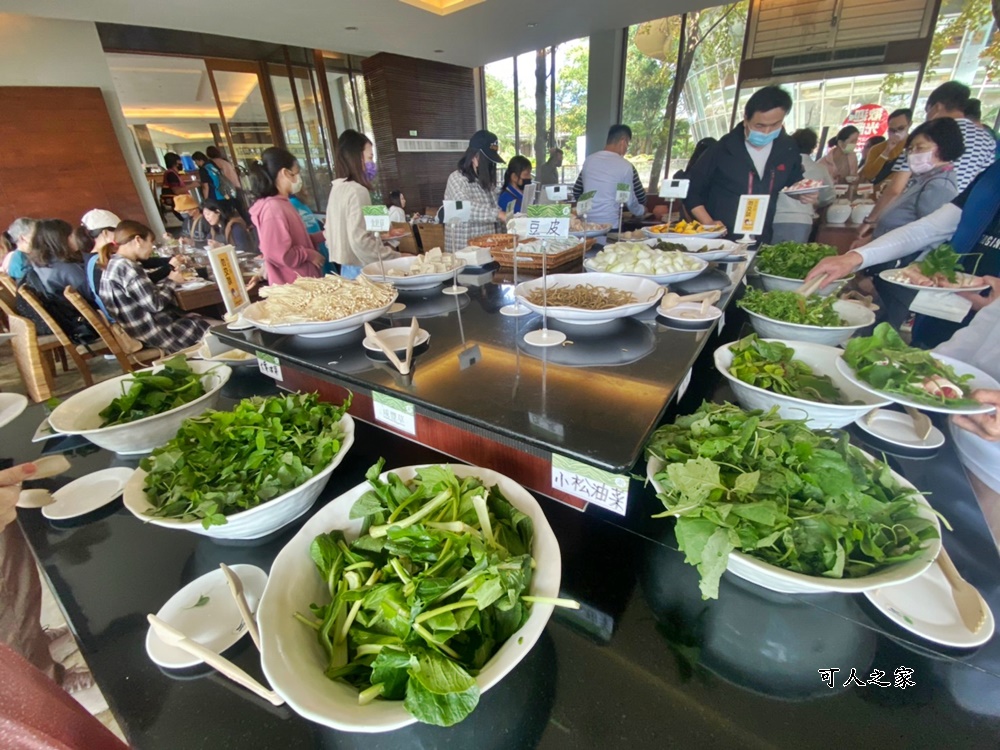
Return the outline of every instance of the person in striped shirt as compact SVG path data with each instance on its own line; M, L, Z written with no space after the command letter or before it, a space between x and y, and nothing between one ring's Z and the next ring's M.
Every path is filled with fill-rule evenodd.
M579 199L584 192L597 191L587 218L589 222L617 225L619 214L619 204L616 199L617 185L623 183L630 186L630 195L625 205L632 214L641 218L645 213L646 194L635 168L624 157L629 148L633 133L627 125L617 124L610 128L604 149L587 157L573 188L574 198Z
M995 161L997 144L987 132L965 116L965 111L971 94L969 87L956 81L951 81L941 85L929 95L925 108L926 121L946 117L954 119L960 128L964 144L964 151L961 157L953 162L958 191L964 191L980 173ZM872 211L859 228L857 237L864 238L871 234L880 217L898 197L909 181L910 173L906 154L902 153L894 164L887 188L883 192Z

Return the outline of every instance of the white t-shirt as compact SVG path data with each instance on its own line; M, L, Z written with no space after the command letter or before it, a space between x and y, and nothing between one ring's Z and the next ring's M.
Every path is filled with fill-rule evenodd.
M745 140L745 146L750 157L753 162L758 175L762 180L764 175L766 164L772 149L773 141L760 148L755 147Z

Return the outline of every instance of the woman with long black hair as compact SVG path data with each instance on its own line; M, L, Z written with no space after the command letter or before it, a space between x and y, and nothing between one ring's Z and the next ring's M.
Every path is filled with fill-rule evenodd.
M262 153L260 162L250 169L251 190L258 197L249 210L254 224L257 228L260 251L264 259L267 278L270 285L291 283L301 276L318 278L326 261L316 247L323 237L309 234L297 210L292 205L288 197L300 191L303 185L299 164L293 154L282 148L270 147Z
M498 232L498 222L506 222L506 213L498 207L496 185L497 165L506 163L498 152L498 137L485 129L474 134L465 153L458 163L458 169L449 175L443 200L461 201L471 208L470 218L468 222L445 225L445 243L447 252L455 252L467 246L471 237Z

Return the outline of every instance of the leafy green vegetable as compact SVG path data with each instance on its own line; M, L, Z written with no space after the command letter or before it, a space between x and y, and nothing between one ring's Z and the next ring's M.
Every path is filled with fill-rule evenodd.
M184 608L186 610L200 608L206 605L210 602L210 597L207 595L201 595L197 601L193 604L188 607Z
M116 398L98 414L103 418L101 427L127 423L169 411L205 395L205 390L202 381L205 374L193 372L183 355L178 354L164 362L164 367L156 371L140 371L121 381L122 395Z
M829 327L845 325L845 322L833 308L837 298L833 296L823 297L815 294L806 297L793 291L762 291L752 287L748 287L742 299L738 301L738 306L751 312L782 322Z
M745 412L735 405L704 403L697 411L657 430L646 446L647 455L663 458L667 465L655 476L664 489L658 496L667 511L659 516L677 516L676 537L687 562L699 568L703 598L716 598L729 553L734 549L793 572L833 578L859 578L916 556L927 541L938 537L934 523L920 514L914 492L899 483L885 464L867 459L841 431L812 432L803 421L781 419L774 410Z
M504 643L528 620L531 606L528 596L534 564L531 555L534 533L531 519L511 505L496 486L487 487L476 477L459 478L446 466L423 467L410 483L391 472L383 482L379 477L384 461L380 460L366 474L372 488L355 502L350 517L364 519L365 533L349 545L339 530L315 537L309 553L330 594L329 602L311 605L313 617L297 612L295 617L315 630L327 661L323 666L327 676L356 686L361 704L377 699L403 700L405 708L421 722L449 727L465 718L478 704L479 689L474 677Z
M149 473L145 479L145 491L156 516L187 520L200 519L205 528L226 523L226 516L252 508L282 495L307 481L328 465L341 450L343 431L339 423L350 404L350 398L341 406L320 402L317 393L244 399L231 411L209 411L196 418L185 420L175 437L141 461L140 466Z
M933 249L920 261L916 264L924 275L932 279L937 273L950 282L955 283L957 279L956 273L963 270L961 256L954 250L950 244L944 243Z
M907 345L889 323L881 323L875 328L872 336L851 339L845 347L844 360L855 372L858 378L879 390L892 394L898 394L917 402L938 406L974 406L979 402L967 397L951 398L943 395L933 395L921 386L930 377L944 378L966 392L965 385L972 379L971 375L957 375L952 367L936 359L929 352Z
M845 397L828 376L815 373L807 364L794 359L795 350L778 341L765 341L758 338L756 334L751 334L730 347L733 358L729 370L732 375L743 382L780 394L820 403L839 404L848 403Z
M837 255L837 251L833 246L817 243L801 243L789 241L763 247L758 254L756 267L759 272L791 279L804 279L808 272L821 260L826 257Z

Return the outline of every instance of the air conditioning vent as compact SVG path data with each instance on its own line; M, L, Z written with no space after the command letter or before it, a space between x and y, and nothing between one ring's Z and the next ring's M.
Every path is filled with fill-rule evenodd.
M774 58L772 64L772 74L784 74L796 72L821 70L839 67L875 64L879 64L885 61L886 45L878 45L795 55Z
M430 139L397 139L397 149L399 153L407 152L411 153L418 152L459 153L466 151L468 144L468 140Z

